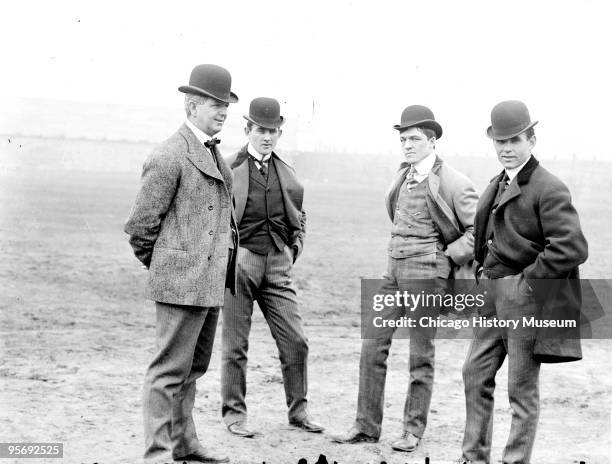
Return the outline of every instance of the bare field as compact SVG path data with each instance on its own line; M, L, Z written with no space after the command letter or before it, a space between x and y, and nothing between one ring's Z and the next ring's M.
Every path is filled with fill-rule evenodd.
M139 184L140 165L150 149L149 144L19 138L9 141L0 141L0 324L2 355L0 362L0 436L3 442L64 442L65 463L139 463L142 450L141 387L145 369L154 351L154 306L142 298L146 274L133 256L122 227ZM303 456L313 463L321 452L339 464L387 461L391 463L421 462L427 452L434 464L459 457L465 416L461 368L469 340L438 340L437 365L432 409L423 447L413 456L391 451L389 444L401 433L401 418L408 378L408 340L396 340L390 354L383 433L380 443L365 445L338 445L330 443L328 433L347 430L355 416L360 345L359 314L359 277L379 278L384 268L389 225L383 202L384 192L399 160L380 160L370 171L367 158L311 156L313 161L294 155L300 177L305 179L308 231L305 252L296 267L294 277L310 342L309 393L311 414L328 428L324 435L306 434L288 427L276 348L261 314L256 312L250 346L248 397L250 424L264 435L254 440L238 439L227 432L221 422L219 380L220 343L216 343L210 371L199 383L195 417L202 443L227 451L234 463L294 463ZM546 463L609 463L612 345L609 340L585 340L583 362L543 366L541 380L542 409L533 462ZM612 255L609 240L612 223L612 186L609 163L543 160L543 164L566 180L571 189L590 246L590 257L581 274L590 278L609 278ZM510 423L505 366L498 380L493 456L499 459ZM449 158L451 163L472 177L480 190L499 169L492 159ZM343 176L342 164L351 166Z

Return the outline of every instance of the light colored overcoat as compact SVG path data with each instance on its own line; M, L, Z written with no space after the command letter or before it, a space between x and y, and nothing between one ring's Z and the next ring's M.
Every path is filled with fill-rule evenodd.
M150 299L164 303L207 307L223 305L226 282L231 289L234 281L234 260L229 257L231 264L228 271L228 256L230 247L236 248L230 224L234 221L232 202L232 173L221 156L217 156L218 164L189 128L184 124L174 135L154 149L145 162L142 175L142 185L125 226L125 232L130 235L129 241L137 258L149 269L147 295Z

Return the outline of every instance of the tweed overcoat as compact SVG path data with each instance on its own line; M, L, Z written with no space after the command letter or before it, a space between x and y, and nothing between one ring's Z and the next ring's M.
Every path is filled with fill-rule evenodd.
M186 125L182 125L175 134L154 149L145 162L142 174L142 185L125 226L125 232L130 236L129 241L137 258L149 269L147 295L150 299L164 303L207 307L223 305L226 285L233 289L235 284L235 261L228 250L237 237L233 237L230 224L235 222L232 205L232 177L231 172L221 156L217 156L219 165Z
M471 278L471 265L473 257L473 248L474 240L473 236L474 220L478 200L478 196L471 180L464 175L448 165L440 158L436 156L436 160L427 178L427 193L426 200L432 218L445 246L445 254L451 258L454 264L453 277L458 278ZM400 188L406 177L409 166L404 162L386 194L386 204L389 217L393 220Z
M289 246L296 248L295 260L302 253L306 232L306 213L303 209L304 188L295 174L295 170L277 155L274 151L271 156L274 157L281 191L290 228ZM247 144L226 160L231 168L234 176L234 187L233 191L235 206L236 221L239 225L245 209L248 196L249 184L249 170Z
M581 229L577 212L572 204L569 190L563 182L540 165L536 158L532 156L513 181L509 184L494 212L492 208L498 188L504 176L504 171L493 178L480 199L475 224L475 253L476 269L483 263L487 250L495 256L500 262L522 274L534 291L534 295L539 306L541 318L555 318L556 314L568 314L574 309L579 310L581 302L581 289L577 281L573 280L578 278L578 266L586 261L588 254L588 246ZM565 339L553 339L541 337L536 340L536 354L543 362L557 362L580 359L579 328L577 333ZM493 221L492 227L494 239L491 243L487 243L486 231L489 219ZM558 281L568 279L565 283Z

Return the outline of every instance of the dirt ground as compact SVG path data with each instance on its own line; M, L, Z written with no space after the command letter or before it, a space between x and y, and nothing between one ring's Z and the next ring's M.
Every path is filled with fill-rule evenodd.
M46 462L85 463L139 463L143 447L141 393L144 371L154 352L154 306L142 298L145 274L132 255L121 227L138 187L139 171L129 162L115 161L137 150L146 155L145 147L132 144L27 140L2 144L0 172L0 392L0 442L63 442L65 458ZM343 185L306 181L309 232L305 252L295 268L295 281L310 342L309 375L309 400L311 415L328 429L322 434L308 434L288 426L278 356L267 326L257 309L250 344L247 399L250 426L263 433L258 439L242 439L231 435L223 426L220 413L220 343L216 343L210 371L198 383L195 418L201 442L229 454L233 463L295 463L303 456L312 464L323 453L331 463L422 463L428 454L433 464L459 458L465 412L461 368L469 340L437 340L436 376L429 423L423 445L413 456L392 451L389 444L401 433L401 419L408 378L408 340L395 340L389 360L383 433L379 444L333 445L328 434L348 430L355 416L360 345L359 312L359 277L377 278L384 269L388 224L382 200L385 185ZM533 463L609 463L612 384L612 342L608 339L583 341L584 360L575 364L543 365L541 379L541 414ZM581 185L574 197L589 241L591 258L582 271L584 276L606 278L612 256L605 239L609 236L612 186L603 173L601 179L592 178L593 189ZM507 370L504 366L497 379L493 450L494 462L499 461L509 426L510 410L507 398ZM98 161L83 167L74 161L79 155L93 157ZM603 188L607 193L597 202L591 201Z

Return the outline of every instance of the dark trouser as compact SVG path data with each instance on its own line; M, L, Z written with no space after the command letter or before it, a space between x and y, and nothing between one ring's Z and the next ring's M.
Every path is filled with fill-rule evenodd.
M235 297L226 291L224 308L222 314L223 319L222 340L223 347L221 384L222 396L222 414L226 425L246 420L247 410L245 399L248 344L253 308L253 301L257 301L269 326L279 352L289 420L294 421L303 420L307 414L307 370L308 342L302 327L302 321L298 311L296 294L291 281L291 273L293 265L293 251L286 246L283 251L272 250L266 255L258 255L240 246L237 261L237 287Z
M192 413L196 390L196 379L202 376L208 368L212 350L219 311L218 307L207 308L190 306L179 306L156 302L157 323L156 330L156 338L157 352L146 373L143 392L143 405L145 436L145 459L166 459L183 457L197 450L200 446L196 433Z
M539 413L539 389L538 384L540 364L533 359L535 328L522 328L519 333L514 332L506 333L497 328L477 328L463 368L466 400L466 425L462 449L464 457L476 464L490 463L494 402L495 376L507 355L508 359L508 392L512 413L511 427L507 443L502 456L504 464L529 464L534 443ZM524 281L517 276L508 276L507 278L490 281L496 317L500 319L520 319L524 316L534 316L536 312L535 300L528 290Z
M360 375L357 413L355 427L362 432L374 437L380 437L384 403L384 391L387 367L387 359L395 328L385 327L376 330L376 338L363 340L360 362ZM435 329L422 329L410 332L410 353L409 360L410 380L404 410L403 425L404 429L418 437L422 437L426 426L433 386L435 348L434 343ZM415 293L420 292L415 288L410 287L409 279L436 279L440 286L444 286L444 279L450 274L450 264L447 257L441 251L428 255L400 259L390 258L384 284L379 293L393 293L397 291ZM393 319L404 314L403 308L393 308L380 315L387 319Z

